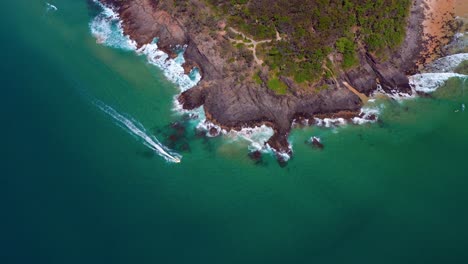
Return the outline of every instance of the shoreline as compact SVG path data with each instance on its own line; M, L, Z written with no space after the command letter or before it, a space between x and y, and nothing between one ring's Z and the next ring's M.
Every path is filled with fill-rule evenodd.
M374 115L363 115L364 99L376 91L381 85L383 91L397 97L411 93L408 78L388 63L379 63L368 53L362 61L366 61L375 72L352 71L348 74L339 77L338 81L349 85L334 84L335 88L319 95L296 94L284 96L275 95L265 87L252 88L253 84L231 86L236 82L237 76L226 73L224 69L225 61L208 49L223 39L219 38L204 42L201 46L196 44L204 40L203 34L191 34L189 25L184 24L184 18L175 19L169 13L146 0L136 0L124 3L114 0L99 0L103 4L112 6L120 17L124 34L137 43L137 50L150 43L154 38L158 38L158 49L168 54L168 59L175 59L175 47L186 46L184 55L185 63L181 66L185 74L196 67L200 69L201 79L194 87L184 91L178 96L177 103L186 111L202 106L207 121L228 132L266 125L274 130L274 134L265 144L280 153L292 153L287 138L294 123L301 119L329 119L340 118L344 115L348 121L358 118L368 118L370 122L377 120ZM427 10L432 10L430 5L423 15L424 19L420 26L426 34L434 34L436 39L448 36L435 26L427 26L432 16ZM421 50L417 39L407 33L407 39L414 44L402 45L410 53L414 50ZM420 17L408 17L412 24L408 26L408 30L418 30L418 25ZM438 56L431 47L440 46L442 42L438 41L428 43L424 40L429 51L434 52L434 57ZM415 3L424 2L430 3L435 0L415 0ZM377 83L368 77L378 75ZM414 10L420 12L421 8L415 5ZM435 20L434 25L440 25L440 20ZM399 91L388 87L401 87ZM150 7L153 11L142 12ZM405 63L401 58L398 64ZM421 57L422 53L412 56ZM406 62L407 67L412 66ZM442 20L447 19L445 15Z

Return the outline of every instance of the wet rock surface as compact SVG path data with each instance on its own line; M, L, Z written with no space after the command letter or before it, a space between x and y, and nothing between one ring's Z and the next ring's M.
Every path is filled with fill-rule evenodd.
M315 136L311 138L309 142L312 147L317 149L322 150L324 149L324 145L321 143L321 139Z

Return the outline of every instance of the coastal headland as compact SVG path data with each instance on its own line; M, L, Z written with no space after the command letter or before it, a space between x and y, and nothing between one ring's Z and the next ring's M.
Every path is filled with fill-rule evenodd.
M349 118L359 116L363 101L377 89L393 94L412 94L407 76L418 72L426 64L442 54L441 47L448 43L453 31L456 1L410 0L406 9L390 10L400 14L400 25L405 32L392 32L401 34L401 40L390 45L372 40L373 32L365 27L359 16L362 7L350 4L350 10L356 10L357 21L349 26L350 33L334 33L332 25L322 30L309 26L301 40L309 36L310 41L323 37L322 32L330 32L320 55L320 61L311 61L318 54L313 52L288 57L276 48L297 40L297 29L291 28L292 22L271 22L275 31L261 40L239 28L247 20L238 22L227 16L237 8L245 13L249 12L248 5L240 4L228 7L220 1L192 0L188 1L126 0L99 0L103 3L114 8L121 18L124 31L140 47L158 38L158 47L173 57L181 47L185 47L184 57L185 61L184 68L187 74L195 68L199 69L202 78L198 85L180 94L178 100L185 109L194 109L203 106L207 120L227 130L264 125L274 128L275 133L266 144L279 152L291 154L287 138L294 119L330 116ZM298 65L300 71L303 64L312 65L314 78L288 75L288 68ZM289 21L286 16L271 19L275 21ZM329 20L321 17L317 25L323 25Z

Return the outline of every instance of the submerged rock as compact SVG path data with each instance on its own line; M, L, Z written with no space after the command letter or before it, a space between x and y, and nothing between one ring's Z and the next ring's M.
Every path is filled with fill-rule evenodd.
M309 143L310 143L312 147L317 149L322 150L324 149L324 145L321 143L321 139L318 137L313 136L309 141Z
M257 164L262 163L262 156L263 156L261 151L256 150L256 151L249 152L248 157L252 160Z

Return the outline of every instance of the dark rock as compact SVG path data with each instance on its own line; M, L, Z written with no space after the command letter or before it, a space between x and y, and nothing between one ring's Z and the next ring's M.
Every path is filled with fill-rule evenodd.
M253 161L257 162L261 161L262 157L262 153L261 152L257 150L257 151L250 152L248 155Z
M209 130L209 134L210 136L215 137L219 135L220 133L220 131L215 127L211 127Z
M321 142L320 138L314 136L313 138L312 136L311 143L314 148L316 148L321 150L325 147L324 146Z

